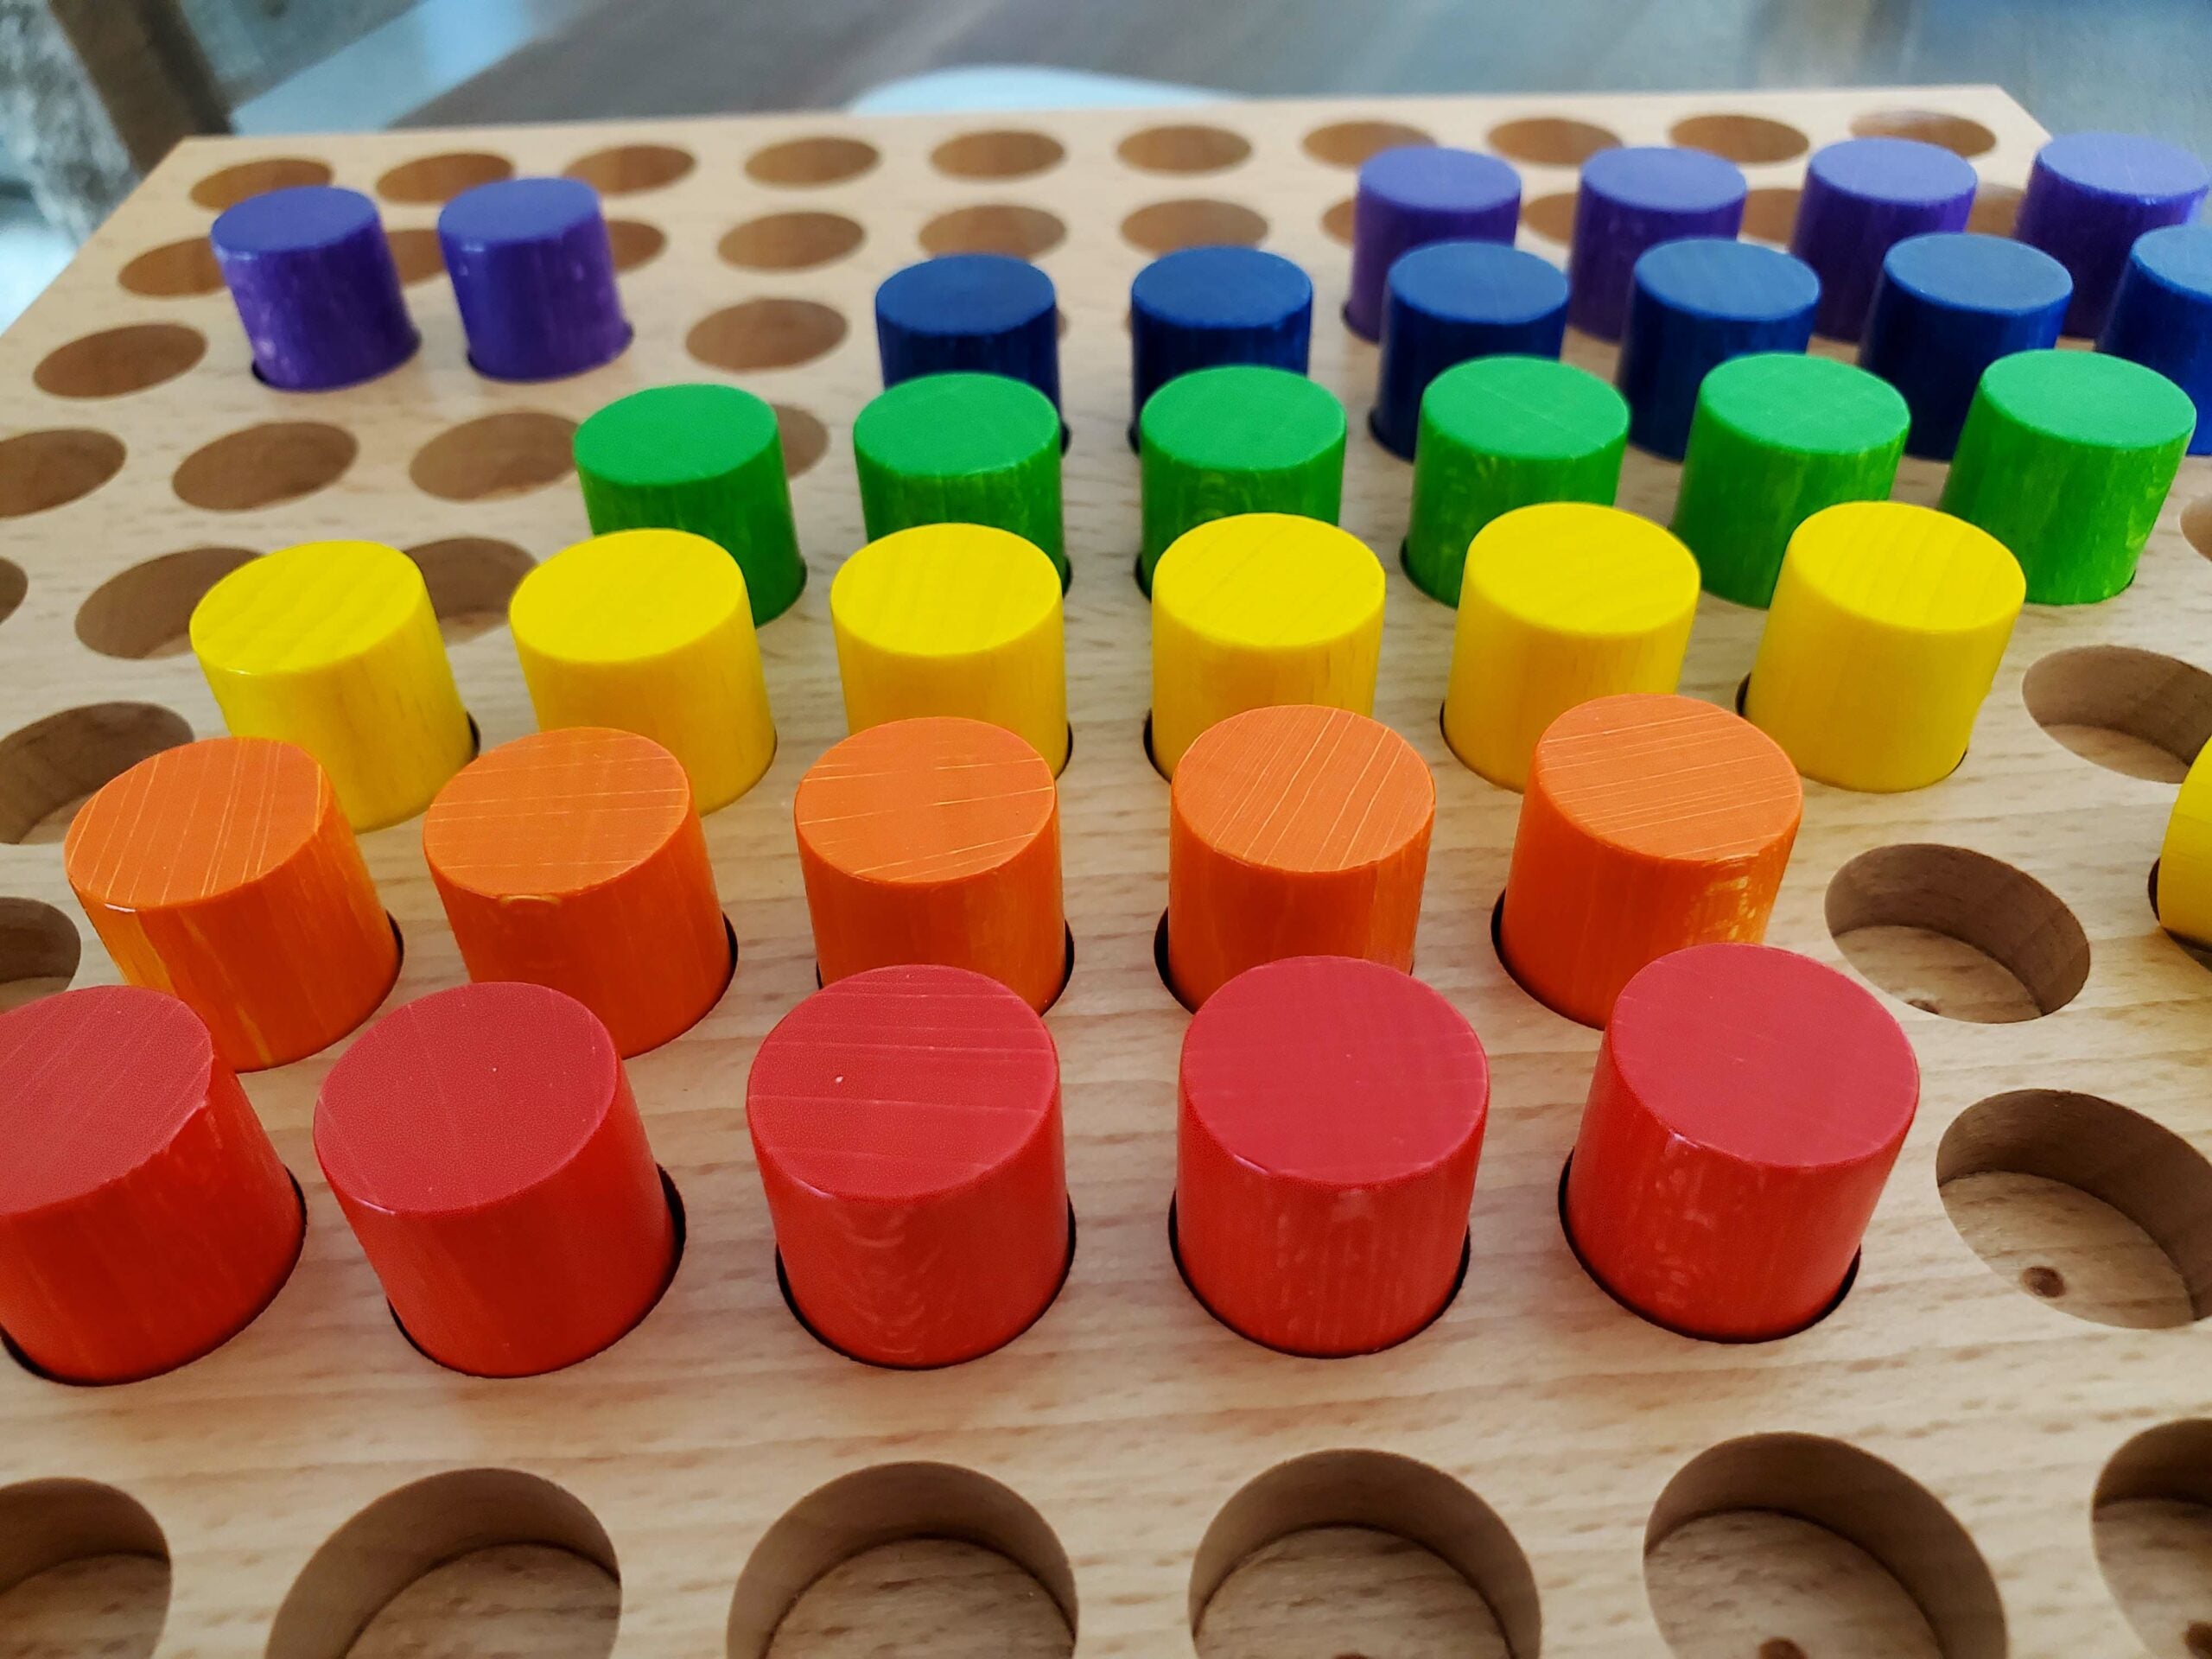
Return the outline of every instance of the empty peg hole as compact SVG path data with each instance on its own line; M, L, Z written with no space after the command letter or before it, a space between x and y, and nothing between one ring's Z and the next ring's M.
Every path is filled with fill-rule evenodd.
M778 186L800 188L825 186L854 179L874 167L881 157L874 144L855 137L825 135L785 141L754 152L745 162L745 172L758 182Z
M461 643L504 625L512 593L536 563L529 553L516 545L495 538L467 537L443 539L410 547L405 550L421 570L444 639L449 643Z
M359 451L358 440L344 428L320 423L277 422L254 425L218 438L188 455L174 474L171 485L177 497L190 505L213 512L247 512L301 499L336 482L352 465Z
M456 151L423 156L386 170L376 181L376 193L391 202L415 205L440 205L474 188L513 177L515 165L505 156L482 151Z
M1882 1654L1885 1659L2003 1659L2007 1646L2003 1613L1990 1572L1967 1533L1936 1498L1893 1465L1838 1440L1791 1433L1756 1435L1720 1444L1694 1458L1664 1488L1647 1525L1643 1574L1653 1614L1669 1648L1682 1659L1797 1651L1808 1656Z
M223 276L207 236L188 238L149 249L131 258L118 272L118 284L131 293L154 298L182 298L213 294L224 287Z
M2212 1312L2212 1164L2182 1139L2148 1117L2095 1096L2054 1090L2026 1090L1992 1096L1972 1106L1952 1123L1940 1144L1936 1173L1944 1209L1961 1237L1996 1274L2036 1298L2085 1320L2133 1329L2183 1326Z
M1065 240L1066 226L1058 216L1044 209L1018 204L987 203L960 207L936 216L923 226L918 238L924 251L933 256L958 253L993 253L1033 260Z
M1329 124L1309 131L1303 139L1303 148L1313 159L1334 166L1356 168L1381 150L1401 146L1433 144L1436 140L1424 129L1384 120L1355 120Z
M445 270L442 242L434 228L411 227L388 231L387 241L402 282L410 285L442 275Z
M192 740L193 733L183 717L161 706L141 702L117 702L71 708L30 723L0 739L0 842L16 844L60 842L79 804L108 781L149 755Z
M799 366L827 354L845 339L848 326L842 313L827 305L798 298L764 297L743 302L709 315L690 329L685 346L691 356L708 365L735 373Z
M650 263L666 248L666 233L652 224L636 219L615 219L606 222L611 254L616 270L626 273Z
M313 1555L289 1590L270 1630L266 1659L396 1659L399 1654L491 1649L578 1659L604 1655L613 1645L620 1596L616 1555L604 1529L580 1500L543 1478L506 1469L471 1468L440 1473L386 1494L346 1521Z
M1319 1655L1450 1653L1457 1659L1535 1659L1541 1634L1538 1593L1526 1556L1497 1513L1465 1485L1425 1463L1374 1450L1339 1450L1309 1454L1269 1469L1234 1494L1210 1525L1193 1562L1189 1596L1190 1620L1198 1652L1205 1659L1286 1651L1285 1633L1295 1620L1297 1653Z
M1732 112L1694 116L1676 122L1669 134L1671 143L1705 151L1742 164L1755 165L1785 162L1804 154L1810 146L1807 135L1790 124L1764 117Z
M185 374L200 362L207 349L207 339L197 330L177 323L155 322L128 325L82 336L48 353L34 370L34 384L49 395L73 398L97 398L119 396L146 390Z
M1999 237L2011 237L2015 226L2024 192L2012 185L1984 181L1978 187L1966 227L1969 232Z
M79 639L90 649L110 657L135 660L175 656L188 649L188 627L194 609L215 582L257 556L251 550L232 546L200 546L164 554L127 569L95 588L79 609L74 625Z
M1747 192L1742 226L1743 237L1778 245L1786 245L1791 238L1800 200L1800 189L1794 186L1758 187Z
M1565 246L1572 240L1577 195L1570 190L1541 195L1523 204L1522 224L1534 233Z
M860 1656L895 1650L905 1659L958 1659L983 1652L1018 1659L1062 1659L1073 1650L1077 1611L1074 1577L1067 1556L1048 1522L1017 1493L984 1475L944 1463L914 1462L877 1465L845 1475L805 1496L772 1526L753 1549L736 1584L726 1637L728 1659L811 1659L830 1654Z
M565 171L566 176L586 182L603 196L628 195L664 188L687 176L697 165L690 152L670 145L639 144L617 146L593 152L573 162Z
M1854 137L1885 137L1909 139L1936 145L1970 160L1995 148L1997 136L1982 123L1967 117L1941 111L1904 110L1871 112L1853 118L1849 130Z
M772 408L777 419L785 476L795 479L812 468L826 452L830 436L823 423L809 411L795 406L774 404Z
M2072 752L2112 771L2161 782L2179 783L2212 732L2212 674L2180 660L2132 646L2083 646L2054 652L2032 664L2023 680L2022 695L2029 712L2047 734Z
M1049 134L1026 129L1001 129L964 133L940 143L931 153L931 166L948 175L967 179L999 180L1032 176L1058 165L1065 156L1065 147Z
M1203 174L1224 170L1246 160L1251 153L1251 143L1240 134L1223 127L1198 124L1177 124L1147 128L1128 135L1117 147L1117 155L1127 164L1147 171L1171 174Z
M1353 240L1355 216L1355 200L1350 196L1333 204L1322 213L1320 223L1323 232L1333 240L1349 247Z
M235 164L203 177L191 188L191 199L200 207L219 212L258 194L282 188L327 185L334 177L332 168L321 161L293 157L271 157Z
M67 505L99 489L120 470L127 454L123 442L106 433L81 428L31 431L0 441L0 519L23 517Z
M0 559L0 623L13 615L28 595L29 582L26 573L10 560Z
M20 1656L99 1655L99 1659L148 1659L158 1645L170 1597L170 1562L162 1531L143 1505L114 1488L80 1479L41 1479L0 1489L0 1649Z
M2181 528L2189 543L2202 556L2212 560L2212 494L2207 494L2190 502L2182 513Z
M0 1012L67 988L73 978L81 960L81 941L76 927L67 914L48 903L26 898L0 897Z
M866 236L861 224L844 215L828 212L802 211L768 214L744 221L726 233L717 246L723 261L741 268L761 270L806 270L829 264L855 251Z
M1259 213L1240 204L1217 200L1195 198L1157 202L1136 209L1123 219L1121 228L1124 238L1141 250L1158 255L1199 245L1255 245L1268 235L1268 223Z
M564 478L573 471L574 420L547 411L509 410L485 416L447 429L421 447L410 464L410 476L417 488L442 500L464 502L503 499L543 487Z
M1951 1019L1983 1024L2032 1020L2063 1008L2082 988L2090 967L2090 947L2078 921L2058 897L2023 871L1972 849L1929 843L1906 843L1872 849L1850 861L1831 879L1826 899L1827 925L1847 958L1866 979L1913 1006Z
M2096 1554L2107 1587L2146 1650L2159 1659L2212 1659L2212 1421L2195 1419L2165 1423L2139 1434L2124 1444L2104 1467L2093 1499L2092 1533Z
M1578 168L1600 150L1620 146L1620 137L1604 127L1570 118L1535 117L1506 122L1492 129L1486 138L1489 147L1510 159L1537 165Z

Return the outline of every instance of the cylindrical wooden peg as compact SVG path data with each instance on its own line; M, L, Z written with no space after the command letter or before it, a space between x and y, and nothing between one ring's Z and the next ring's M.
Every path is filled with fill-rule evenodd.
M830 984L880 966L937 963L971 969L1001 982L1040 1012L1056 998L1067 974L1058 798L1050 767L1027 741L1001 727L971 719L931 717L894 721L865 728L834 745L803 776L795 795L794 821L821 978Z
M1840 788L1875 791L1908 791L1938 782L1960 764L2022 604L2025 584L2018 563L1994 537L1949 514L1903 502L1861 502L1832 506L1806 520L1791 538L1745 694L1745 715L1778 742L1802 775Z
M1906 237L1964 231L1978 187L1978 176L1969 162L1940 145L1904 138L1872 136L1824 145L1809 160L1790 241L1790 251L1815 272L1821 284L1815 327L1824 336L1853 342L1861 337L1885 254Z
M1274 703L1310 703L1371 713L1381 647L1386 585L1382 566L1364 543L1332 524L1288 514L1256 512L1211 520L1179 537L1155 575L1153 610L1153 695L1150 739L1154 763L1171 778L1192 742L1214 722L1244 709Z
M1598 1282L1635 1312L1669 1329L1711 1341L1758 1341L1784 1336L1818 1319L1843 1291L1877 1202L1916 1110L1919 1074L1911 1047L1897 1022L1869 993L1834 969L1788 951L1753 944L1713 944L1675 953L1646 967L1619 995L1603 1039L1565 1191L1564 1219L1578 1254Z
M885 967L839 981L804 1001L762 1042L746 1085L747 1116L791 1305L812 1332L849 1357L906 1369L942 1366L976 1357L1011 1341L1045 1312L1066 1274L1074 1243L1065 1184L1058 1055L1044 1023L1018 995L985 976L941 964Z
M1303 377L1308 367L1313 289L1310 277L1297 264L1278 254L1241 246L1211 245L1178 250L1154 261L1141 271L1131 284L1129 315L1133 364L1133 398L1129 436L1132 448L1137 447L1139 418L1153 393L1178 377L1201 369L1239 363L1271 366Z
M1623 987L1650 961L1694 944L1762 940L1802 816L1802 786L1789 758L1770 739L1738 715L1693 697L1631 693L1582 702L1555 719L1535 747L1500 914L1500 950L1520 983L1550 1007L1592 1027L1605 1024Z
M2189 454L2212 454L2212 224L2169 226L2145 233L2134 245L2097 349L2156 370L2175 383L2191 398L2199 416Z
M912 527L871 542L847 560L832 582L830 602L849 730L855 732L887 721L931 715L959 716L998 724L1024 738L1057 773L1070 753L1060 582L1052 561L1035 545L1008 531L977 524L939 524Z
M1563 342L1567 288L1559 268L1533 253L1492 242L1454 241L1432 244L1404 256L1391 268L1387 283L1376 395L1369 425L1376 440L1403 460L1414 460L1425 393L1438 377L1458 363L1497 355L1557 359Z
M1235 715L1207 729L1184 756L1172 790L1166 960L1172 988L1188 1006L1199 1007L1229 980L1255 965L1287 957L1324 955L1362 957L1410 971L1434 813L1434 779L1412 744L1386 726L1349 710L1281 704Z
M1695 559L1669 532L1648 520L1609 506L1560 501L1521 508L1494 519L1477 535L1467 554L1442 723L1445 738L1462 761L1491 782L1513 790L1522 787L1537 740L1560 713L1589 698L1630 691L1672 692L1677 683L1697 603L1700 577Z
M1332 1357L1374 1351L1408 1338L1436 1317L1452 1294L1466 1259L1468 1217L1487 1112L1490 1073L1483 1046L1466 1020L1442 995L1408 975L1371 962L1338 957L1300 957L1255 967L1222 987L1189 1024L1179 1064L1176 1242L1181 1268L1192 1288L1216 1317L1253 1341L1300 1355Z
M2189 222L2206 197L2212 175L2194 154L2157 138L2136 133L2082 132L2053 137L2037 154L2020 206L2014 236L2050 254L2067 268L2073 279L2073 297L2064 322L2067 334L2094 338L2101 331L2130 251L2140 236L2154 229Z
M21 1354L48 1376L79 1383L119 1383L170 1370L214 1349L249 1324L281 1288L299 1251L305 1220L299 1196L231 1069L215 1052L207 1029L183 1002L150 989L124 986L70 990L0 1014L0 1136L10 1150L0 1164L0 1327Z
M1607 340L1619 340L1628 319L1631 273L1641 255L1654 245L1683 238L1734 238L1740 229L1748 189L1745 176L1733 163L1701 150L1666 147L1628 147L1601 149L1585 163L1580 172L1571 244L1569 322L1585 332Z
M456 688L426 584L416 563L392 547L368 542L321 542L287 548L239 566L207 592L191 615L192 646L231 733L296 743L321 763L353 827L368 830L416 816L472 753L475 740Z
M453 198L438 216L438 233L474 368L493 378L532 382L577 374L608 362L627 347L632 331L622 308L610 242L597 194L587 184L568 178L518 178L486 183Z
M324 1079L315 1110L314 1142L321 1169L409 1338L429 1357L456 1370L492 1377L536 1375L577 1362L613 1343L647 1313L673 1273L677 1244L672 1212L613 1039L587 1007L545 986L495 982L461 986L426 995L386 1015L355 1042Z
M216 219L209 240L238 312L253 357L255 373L266 384L285 391L322 391L353 385L385 373L413 355L420 340L406 308L388 241L373 201L359 192L324 186L304 186L263 193L232 207Z
M150 756L105 785L78 812L64 843L67 879L124 979L174 994L204 1021L225 1065L245 1071L283 1065L320 1051L365 1020L392 985L399 965L399 944L326 773L305 751L289 744L254 738L217 738L181 746Z
M1353 334L1371 342L1382 333L1386 281L1402 257L1416 249L1450 239L1510 245L1517 229L1522 195L1520 177L1511 165L1493 156L1443 146L1414 144L1388 148L1369 157L1359 168L1354 205L1351 271L1344 320Z
M1669 460L1683 456L1701 385L1708 373L1730 359L1755 353L1804 352L1809 343L1820 282L1807 265L1777 250L1730 239L1699 238L1669 242L1647 252L1635 265L1627 330L1618 365L1619 387L1631 410L1630 441Z
M914 378L951 372L974 372L1007 377L1033 387L1054 410L1055 442L1058 439L1059 391L1058 313L1054 285L1050 276L1028 260L997 252L944 254L906 267L887 278L875 291L874 312L884 387L887 389Z
M646 736L675 755L688 774L699 811L711 812L734 801L757 781L774 756L776 740L746 580L739 565L712 541L679 530L634 530L593 537L548 559L523 578L509 607L512 632L539 725L545 729L575 726L608 727Z
M2212 744L2201 749L2181 785L2171 810L2155 871L2153 898L2159 923L2170 932L2202 947L2212 948Z
M734 950L688 779L675 756L647 738L607 728L573 727L532 734L487 752L455 775L433 803L423 820L423 853L471 979L543 984L575 998L601 1020L626 1058L663 1044L696 1023L719 998L734 969Z

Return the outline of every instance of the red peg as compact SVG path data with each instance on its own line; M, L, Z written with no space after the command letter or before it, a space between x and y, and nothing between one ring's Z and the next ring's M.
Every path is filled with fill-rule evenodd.
M73 1382L121 1382L163 1372L213 1350L251 1322L282 1287L300 1249L305 1220L298 1195L231 1068L217 1057L208 1027L178 998L148 988L120 986L66 991L0 1015L0 1326L35 1367Z
M1707 1340L1753 1341L1786 1335L1816 1320L1842 1293L1869 1220L1917 1108L1918 1065L1903 1030L1872 995L1834 969L1783 949L1720 943L1675 951L1643 968L1620 993L1605 1030L1566 1188L1566 1225L1586 1268L1615 1297L1656 1324Z
M1013 1339L1045 1311L1065 1274L1073 1243L1065 1178L1058 1055L1045 1024L1018 994L974 970L935 964L882 967L839 980L806 999L773 1029L760 1048L747 1087L748 1121L790 1295L802 1318L826 1343L855 1357L892 1367L936 1367L977 1357Z
M1444 1308L1460 1274L1490 1089L1486 1054L1474 1030L1442 995L1395 968L1340 956L1281 959L1243 972L1211 995L1189 1024L1181 1053L1176 1223L1179 1262L1193 1291L1222 1321L1255 1341L1300 1355L1339 1356L1380 1350L1416 1333Z
M607 1027L578 1001L543 986L491 981L427 995L378 1020L332 1068L317 1097L313 1140L325 1175L408 1335L430 1357L454 1370L483 1376L531 1376L577 1362L616 1340L652 1308L674 1268L677 1244L672 1214L622 1066Z

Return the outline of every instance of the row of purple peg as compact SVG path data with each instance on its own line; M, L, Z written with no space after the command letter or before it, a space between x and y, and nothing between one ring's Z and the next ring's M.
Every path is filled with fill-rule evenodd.
M260 378L284 391L321 391L353 385L387 372L410 357L420 343L375 204L356 191L326 186L283 188L249 199L221 213L210 231L213 249L238 311ZM486 184L456 196L440 213L438 236L474 367L490 378L524 381L555 378L594 368L621 353L632 336L617 287L613 251L596 192L567 178L524 178Z

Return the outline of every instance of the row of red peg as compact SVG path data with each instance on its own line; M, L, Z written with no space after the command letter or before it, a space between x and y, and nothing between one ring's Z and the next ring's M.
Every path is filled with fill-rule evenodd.
M325 1176L408 1336L434 1360L480 1376L534 1375L579 1361L615 1340L650 1312L677 1267L679 1225L612 1037L589 1009L547 987L489 982L430 994L378 1020L329 1071L316 1103L313 1143ZM1839 1297L1917 1103L1917 1069L1902 1032L1869 994L1818 963L1766 946L1717 944L1664 956L1630 981L1608 1022L1562 1194L1567 1236L1596 1280L1655 1324L1714 1340L1773 1338L1815 1320ZM900 1368L953 1364L1010 1342L1050 1305L1073 1258L1057 1052L1041 1018L1003 984L958 967L912 964L861 972L807 997L762 1042L745 1091L750 1132L793 1310L821 1339L853 1357ZM1173 1236L1187 1283L1217 1319L1254 1341L1300 1355L1353 1355L1402 1342L1437 1317L1459 1283L1490 1091L1488 1058L1472 1027L1443 996L1403 972L1359 958L1305 956L1248 969L1211 996L1187 1028L1180 1063ZM299 1250L305 1218L294 1186L207 1029L180 1000L139 987L70 991L0 1016L0 1131L25 1153L0 1171L0 1327L33 1367L64 1381L121 1382L168 1370L219 1345L275 1296Z

